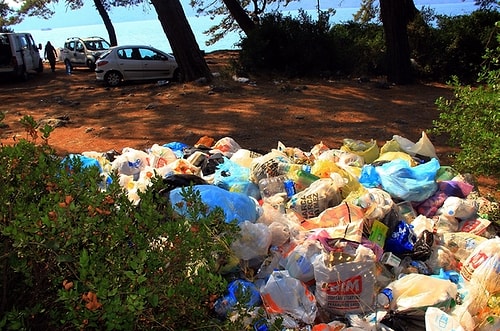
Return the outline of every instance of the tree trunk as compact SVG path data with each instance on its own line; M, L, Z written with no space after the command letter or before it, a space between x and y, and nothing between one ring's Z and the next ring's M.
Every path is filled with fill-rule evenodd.
M108 32L109 39L111 46L116 46L118 45L117 40L116 33L113 25L107 11L104 6L101 0L94 0L94 4L99 13Z
M243 8L238 0L223 0L224 3L232 16L244 33L248 36L249 32L255 28L255 24Z
M194 35L188 22L181 4L179 0L150 0L158 15L159 20L166 35L178 64L179 64L183 81L192 81L201 78L205 78L208 83L212 80L212 76L202 52L199 48Z
M399 84L407 84L413 82L413 77L411 69L410 52L410 48L408 39L407 28L408 23L415 17L417 10L412 0L380 0L380 10L385 36L385 40L387 56L387 78L389 82Z

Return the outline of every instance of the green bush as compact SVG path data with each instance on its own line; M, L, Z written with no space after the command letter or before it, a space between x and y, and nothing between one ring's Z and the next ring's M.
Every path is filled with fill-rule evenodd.
M285 17L279 13L266 15L262 18L260 26L241 41L240 64L245 71L252 72L262 71L271 72L277 72L291 76L301 76L316 75L321 72L330 70L334 64L334 54L335 50L329 39L328 33L329 27L327 13L317 21L313 21L305 12L301 12L297 18Z
M101 178L98 166L85 166L78 157L60 159L46 143L38 145L23 139L12 146L0 146L1 201L0 208L0 329L17 330L60 330L73 329L112 330L176 330L213 329L236 330L238 327L214 318L211 307L212 299L224 293L228 282L220 272L231 255L229 245L237 234L235 225L225 223L222 210L209 211L192 189L186 188L185 195L189 212L185 218L174 215L162 191L163 183L160 179L153 180L152 186L141 195L141 202L137 205L132 204L115 178L110 182ZM36 136L36 126L32 125L29 136ZM25 124L33 123L32 118L25 118Z
M478 79L479 86L475 87L461 85L456 76L450 83L454 90L454 99L439 98L436 102L440 111L439 119L434 122L434 132L448 134L452 143L456 144L461 148L456 157L457 166L459 170L480 174L500 176L500 100L499 96L500 88L500 47L488 50L484 57L485 61ZM497 39L500 43L500 34L497 33Z
M498 45L494 37L494 23L500 19L500 11L479 10L467 15L452 16L436 15L431 11L423 10L421 14L409 27L409 39L412 50L412 56L419 65L418 77L438 81L448 81L452 76L456 76L461 82L472 83L476 80L483 61L482 57L487 48L494 48Z
M380 24L368 23L358 23L351 21L341 24L337 24L333 26L329 33L330 37L334 44L335 54L334 68L341 76L358 75L381 75L385 73L386 66L385 63L385 49L383 28Z

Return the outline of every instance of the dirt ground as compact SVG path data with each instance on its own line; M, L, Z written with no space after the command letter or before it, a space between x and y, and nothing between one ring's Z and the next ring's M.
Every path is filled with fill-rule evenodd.
M156 82L129 83L110 89L95 80L95 74L88 70L80 69L67 76L63 64L58 63L55 74L46 65L44 73L32 77L28 82L0 81L1 102L0 111L6 112L6 118L0 126L0 138L4 145L27 136L19 122L24 115L32 115L36 121L47 120L59 126L51 133L49 143L61 155L91 151L105 152L113 149L120 151L125 147L146 149L157 143L180 142L193 145L204 135L217 139L230 136L243 148L264 152L270 151L280 141L286 146L300 148L307 152L316 144L322 142L331 148L340 148L344 138L366 140L375 139L380 146L397 134L416 143L424 130L430 129L438 114L435 100L439 97L451 98L453 92L443 84L419 84L407 86L389 86L376 79L343 79L287 80L265 77L250 77L249 83L232 79L229 64L230 58L236 56L236 52L222 51L207 54L206 59L212 72L221 74L209 85L193 83L160 85ZM455 149L448 145L445 137L429 136L436 149L441 164L450 164L449 156ZM478 184L482 195L492 195L499 199L498 178L479 177Z

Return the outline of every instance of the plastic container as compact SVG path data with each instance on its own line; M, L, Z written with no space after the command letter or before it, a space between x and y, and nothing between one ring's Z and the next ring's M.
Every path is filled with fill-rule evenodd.
M393 295L393 291L390 287L386 287L379 293L378 293L376 301L379 308L380 307L381 307L385 309L389 309L390 305L394 298Z
M289 179L284 175L280 175L280 176L264 178L260 180L258 184L260 192L261 197L265 202L274 196L278 194L284 197L288 196L287 195L287 191L284 183Z
M314 182L321 178L304 170L299 170L296 172L295 179L293 176L292 179L294 180L296 192L300 192L304 190L310 186L313 182Z

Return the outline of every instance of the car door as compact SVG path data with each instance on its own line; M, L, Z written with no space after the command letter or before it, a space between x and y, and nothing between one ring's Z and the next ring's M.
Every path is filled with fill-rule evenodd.
M143 79L142 68L142 61L140 53L137 47L128 47L126 48L121 48L117 50L117 56L118 70L122 73L124 80L138 80Z
M20 34L22 35L18 35L18 41L20 46L21 56L23 60L23 62L27 71L29 71L33 70L38 67L38 59L35 59L34 58L33 49L33 45L29 37L29 35L25 34ZM37 61L37 63L34 63L35 60Z
M85 47L83 43L83 42L78 40L75 45L75 48L73 53L71 62L78 65L85 65L86 63L86 58Z
M159 52L153 49L147 48L139 48L142 58L143 75L144 79L161 79L168 78L172 77L174 69L173 66L175 65L166 55Z

